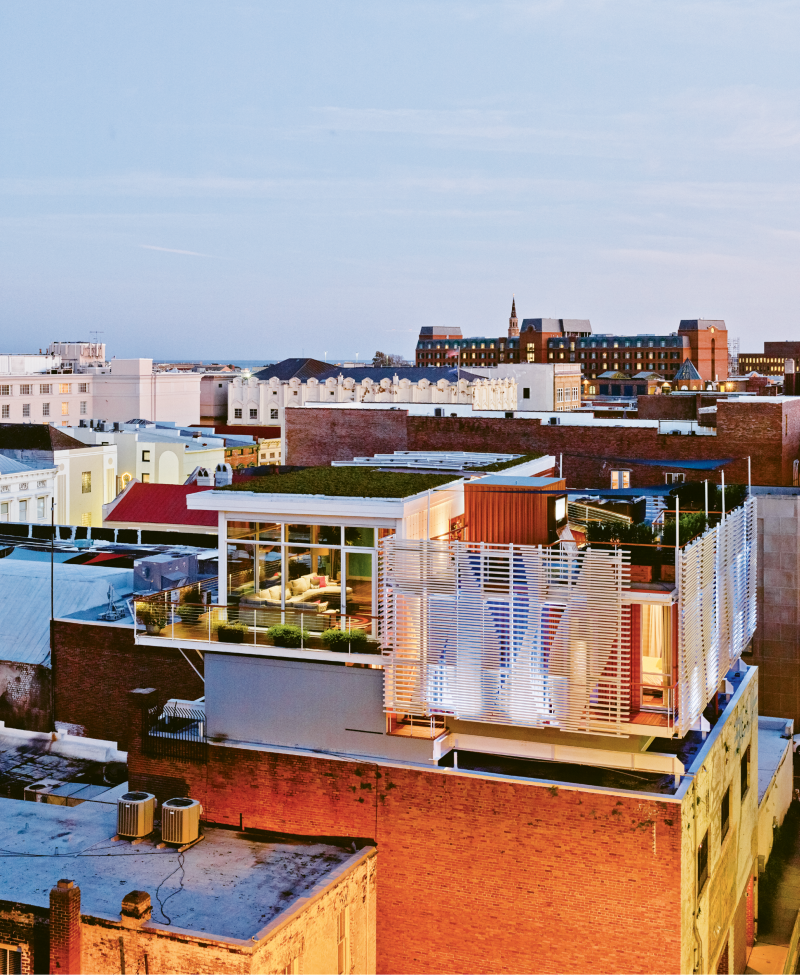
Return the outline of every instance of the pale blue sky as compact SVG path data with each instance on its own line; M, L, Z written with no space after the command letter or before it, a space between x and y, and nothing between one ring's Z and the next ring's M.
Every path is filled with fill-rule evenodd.
M0 9L0 322L3 349L26 350L102 330L110 354L239 358L372 354L376 348L411 354L420 325L459 325L466 335L503 333L513 292L520 316L590 317L595 331L674 330L682 317L723 317L747 350L767 338L799 338L800 178L800 3L775 0L579 0L239 2L235 0L3 0Z

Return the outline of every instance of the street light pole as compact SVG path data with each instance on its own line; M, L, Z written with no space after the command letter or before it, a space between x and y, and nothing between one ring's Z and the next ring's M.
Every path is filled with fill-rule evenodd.
M51 593L50 597L51 611L51 632L54 619L54 535L54 512L55 502L54 497L51 500L51 586ZM52 642L51 644L51 652L52 650Z

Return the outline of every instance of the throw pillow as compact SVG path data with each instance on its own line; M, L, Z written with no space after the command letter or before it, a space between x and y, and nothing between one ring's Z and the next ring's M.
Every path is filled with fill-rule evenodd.
M299 578L290 582L291 592L292 596L298 596L304 594L308 588L303 578Z
M317 586L323 588L327 586L327 576L319 575L318 580Z
M317 575L312 575L310 578L310 583L312 587L318 587L319 585L319 576Z

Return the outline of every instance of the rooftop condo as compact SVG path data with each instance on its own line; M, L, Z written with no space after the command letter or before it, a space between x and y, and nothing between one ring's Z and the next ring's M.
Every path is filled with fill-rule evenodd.
M748 644L755 628L755 504L752 497L695 538L675 541L673 522L649 548L662 580L644 574L638 545L613 542L578 544L569 532L566 483L553 474L554 458L506 459L453 478L424 455L425 471L356 467L311 469L187 497L188 507L218 512L221 539L219 576L137 600L137 642L336 663L356 663L384 670L384 710L390 717L411 716L429 732L442 729L448 717L467 722L595 734L681 736L702 726L702 713Z

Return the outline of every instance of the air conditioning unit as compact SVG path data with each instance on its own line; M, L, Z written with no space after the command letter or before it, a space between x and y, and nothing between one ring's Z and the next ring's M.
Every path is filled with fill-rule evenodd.
M161 832L163 841L170 844L190 844L198 839L200 831L200 817L202 813L202 806L199 801L190 798L178 797L164 802L161 809Z
M44 779L24 788L23 795L24 800L39 803L46 803L47 794L52 790L61 786L63 782L50 779Z
M142 791L132 791L124 794L118 799L117 810L117 834L124 837L139 838L149 835L153 830L156 799L153 794Z

